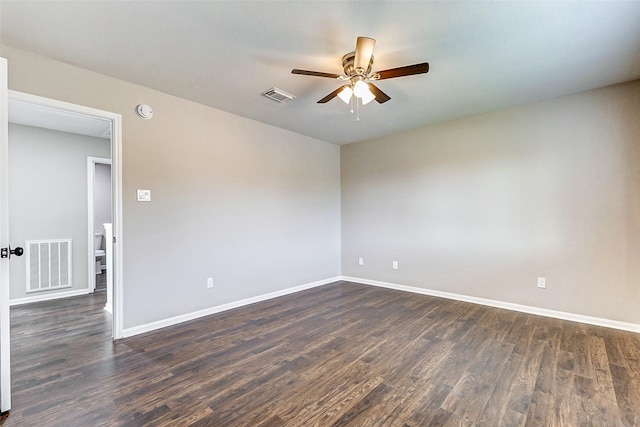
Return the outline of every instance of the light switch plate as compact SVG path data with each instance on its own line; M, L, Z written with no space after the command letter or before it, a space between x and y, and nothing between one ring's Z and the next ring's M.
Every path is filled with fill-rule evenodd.
M151 195L150 190L146 189L138 189L137 192L137 201L144 202L150 202L151 200Z

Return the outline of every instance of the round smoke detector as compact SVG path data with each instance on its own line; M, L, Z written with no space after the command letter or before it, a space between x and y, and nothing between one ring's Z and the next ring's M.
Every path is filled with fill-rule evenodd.
M145 104L141 104L136 107L136 111L139 116L143 119L147 120L151 119L153 115L153 111L151 107Z

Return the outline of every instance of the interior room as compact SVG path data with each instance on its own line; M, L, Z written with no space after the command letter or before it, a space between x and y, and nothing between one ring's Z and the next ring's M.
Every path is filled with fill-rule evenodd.
M110 161L111 151L109 122L72 115L14 100L9 105L9 179L12 183L9 200L11 223L11 239L25 243L27 249L24 256L16 259L11 272L10 304L15 305L94 292L96 278L103 288L105 263L103 223L111 223L111 182ZM68 260L72 268L62 268L57 272L65 275L68 280L51 280L55 274L44 274L53 259L51 248L57 248L61 241L71 241L67 251L73 254ZM89 189L91 194L91 207L88 206ZM37 266L41 274L33 274ZM89 231L88 222L94 226ZM30 280L25 278L26 273L30 275ZM87 257L92 261L88 267ZM93 237L89 243L88 235ZM86 279L93 276L93 281Z
M10 306L10 370L3 373L4 425L209 425L221 426L386 425L639 425L640 419L640 122L640 2L611 1L397 2L378 1L28 2L3 0L0 4L0 57L6 58L8 100L26 99L99 115L110 124L110 140L100 139L78 161L86 180L87 158L109 158L109 219L114 229L94 250L113 251L112 310L105 311L106 294L69 295L66 291L91 288L91 273L102 273L102 258L86 258L91 250L86 228L73 242L73 284L55 300L29 300L26 293L10 296L24 303ZM21 190L12 142L43 130L14 124L8 127L8 190L29 201L37 188ZM11 291L25 288L25 258L11 257ZM9 237L21 227L17 214L8 219ZM3 239L1 246L23 246L30 238ZM45 165L31 164L37 178L45 179ZM46 143L37 150L51 150L45 160L61 152Z

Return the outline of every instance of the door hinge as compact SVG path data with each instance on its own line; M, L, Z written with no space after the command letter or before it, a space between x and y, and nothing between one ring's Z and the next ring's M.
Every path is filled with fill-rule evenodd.
M9 256L9 248L0 248L0 259L8 258Z

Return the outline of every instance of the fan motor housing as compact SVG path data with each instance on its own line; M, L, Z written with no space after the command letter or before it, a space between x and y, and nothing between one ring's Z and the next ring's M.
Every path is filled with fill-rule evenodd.
M342 66L346 76L351 77L357 75L354 65L355 57L355 52L350 52L343 56L342 61ZM374 59L373 55L372 55L368 66L363 75L369 75L371 72Z

